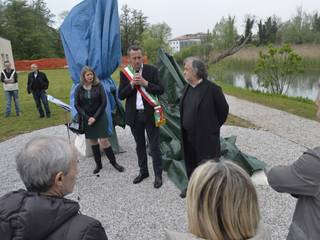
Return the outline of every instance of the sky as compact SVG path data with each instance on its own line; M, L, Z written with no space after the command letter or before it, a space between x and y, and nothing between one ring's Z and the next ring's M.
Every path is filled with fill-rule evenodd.
M240 0L198 0L194 1L188 0L118 0L119 12L125 3L131 8L141 10L148 18L148 22L152 24L157 23L166 22L172 29L172 38L190 33L205 32L209 29L212 30L217 22L223 17L230 15L236 17L236 21L239 31L243 31L244 25L244 17L249 14L255 16L259 19L264 19L269 16L276 15L283 21L289 20L295 14L298 7L302 6L303 10L312 13L316 11L320 11L320 0ZM62 12L71 10L73 6L81 2L81 0L45 0L49 9L57 16Z

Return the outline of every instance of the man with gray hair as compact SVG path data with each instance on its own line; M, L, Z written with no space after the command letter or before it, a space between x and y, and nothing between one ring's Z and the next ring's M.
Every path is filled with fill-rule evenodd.
M76 177L78 173L77 163L78 155L74 147L69 144L66 140L61 138L49 137L37 137L33 139L25 145L16 158L17 170L27 190L20 190L11 192L0 198L0 232L1 240L18 239L47 240L87 240L92 239L103 240L107 240L106 234L99 221L79 213L79 204L76 202L63 197L72 192L76 181Z
M47 98L46 90L48 89L49 83L49 82L45 73L39 71L38 68L37 64L32 64L31 67L32 72L28 74L28 78L27 89L28 94L32 93L40 116L40 118L44 118L44 112L41 103L41 101L44 106L47 118L50 118L51 115Z
M220 87L214 83L208 80L208 75L205 64L197 58L191 57L184 60L184 77L188 84L185 89L182 96L180 106L180 112L182 139L183 154L188 178L190 178L194 170L203 160L220 157L220 129L226 120L229 112L229 107L224 95ZM183 198L186 196L186 189L181 192L180 196Z

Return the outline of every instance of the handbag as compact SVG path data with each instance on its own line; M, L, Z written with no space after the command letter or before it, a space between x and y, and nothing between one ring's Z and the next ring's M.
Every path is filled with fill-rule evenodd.
M72 119L70 123L67 124L67 127L74 133L78 135L79 134L84 134L84 126L83 117L81 115L77 114L72 118Z

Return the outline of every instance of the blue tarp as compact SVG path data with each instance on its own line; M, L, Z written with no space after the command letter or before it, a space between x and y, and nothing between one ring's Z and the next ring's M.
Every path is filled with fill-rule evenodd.
M71 90L70 97L70 104L72 108L72 116L75 116L76 112L74 105L74 92L80 80L80 73L82 68L87 65L93 68L105 89L108 100L106 111L108 116L108 133L112 134L113 130L112 117L112 113L116 108L116 103L121 104L117 97L116 85L111 77L112 73L117 69L121 61L121 52L120 25L118 11L118 5L116 0L85 0L74 7L64 21L60 29L60 33L72 80L74 84Z

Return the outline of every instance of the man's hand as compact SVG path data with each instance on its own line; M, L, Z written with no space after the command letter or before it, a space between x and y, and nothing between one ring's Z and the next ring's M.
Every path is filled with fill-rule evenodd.
M92 117L91 116L88 120L88 125L91 126L94 122L95 124L96 119Z
M133 79L133 84L136 85L147 87L148 85L148 81L143 78L140 74L136 74Z

